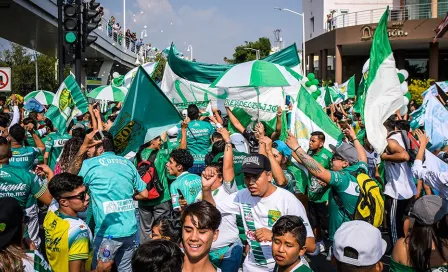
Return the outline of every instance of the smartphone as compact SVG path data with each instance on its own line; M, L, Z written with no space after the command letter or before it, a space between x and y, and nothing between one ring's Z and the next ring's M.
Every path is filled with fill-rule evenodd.
M291 101L291 97L288 95L286 95L286 103L285 103L288 107Z
M177 189L178 195L179 193L179 198L185 199L181 191L179 190L181 189Z

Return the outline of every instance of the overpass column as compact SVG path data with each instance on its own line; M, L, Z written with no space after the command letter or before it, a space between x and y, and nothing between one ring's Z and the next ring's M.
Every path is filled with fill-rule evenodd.
M429 51L429 78L433 79L437 81L438 80L439 52L438 43L432 43L431 41Z
M337 45L335 49L336 53L336 58L335 75L335 79L338 84L342 84L342 45Z
M97 76L102 78L102 80L101 84L103 85L107 85L108 81L107 83L112 67L114 63L114 61L103 61L103 62L101 66L100 70Z
M307 72L312 73L314 73L314 52L312 55L311 53L308 57L308 68L309 66L308 70L310 70ZM305 74L306 76L306 73Z
M317 77L322 80L323 78L322 79L323 67L323 50L320 50L319 53L319 63L318 61L319 68Z

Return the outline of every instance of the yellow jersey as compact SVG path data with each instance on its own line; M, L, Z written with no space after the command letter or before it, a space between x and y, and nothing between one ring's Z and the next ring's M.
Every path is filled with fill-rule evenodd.
M46 252L50 266L54 272L64 272L69 271L69 262L77 260L85 260L86 271L90 271L93 252L93 239L92 234L86 223L82 219L69 216L62 214L58 211L58 204L54 199L49 208L43 224L45 232L45 242Z

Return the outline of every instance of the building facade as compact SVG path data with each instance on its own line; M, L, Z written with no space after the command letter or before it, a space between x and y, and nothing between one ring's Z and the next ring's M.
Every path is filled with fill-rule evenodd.
M378 23L388 4L390 9L388 32L392 48L398 69L406 69L410 73L410 78L444 80L448 78L448 72L438 68L448 64L448 38L442 38L433 44L433 39L436 34L434 30L444 18L448 10L448 0L441 1L433 0L402 0L356 1L357 5L353 4L354 0L349 1L337 0L304 0L303 5L305 16L305 24L312 23L310 19L311 13L316 17L319 11L319 28L310 29L306 34L306 48L308 71L317 73L318 78L325 80L331 79L341 83L356 73L357 82L360 80L362 67L369 57L373 34ZM331 21L327 22L327 15L334 7L338 7ZM313 11L307 10L307 6L314 7ZM374 7L373 9L364 9L364 7ZM347 8L349 12L341 12ZM315 7L324 7L319 10Z

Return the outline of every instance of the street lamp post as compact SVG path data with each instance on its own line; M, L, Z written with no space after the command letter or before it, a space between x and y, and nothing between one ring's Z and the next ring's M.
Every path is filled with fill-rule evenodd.
M190 52L190 61L193 61L193 47L190 45L188 45L187 52Z
M256 60L259 60L260 58L260 50L259 49L249 48L245 48L243 49L255 51L256 53Z
M287 11L297 15L302 16L302 50L303 55L302 59L303 67L303 73L306 74L306 62L305 43L305 34L304 13L300 13L289 9L280 8L278 7L273 8L282 11ZM314 61L313 59L312 61Z
M126 0L123 0L123 28L124 28L122 32L123 33L125 33L124 35L124 39L123 48L125 51L126 52L126 15L125 17L126 11Z

